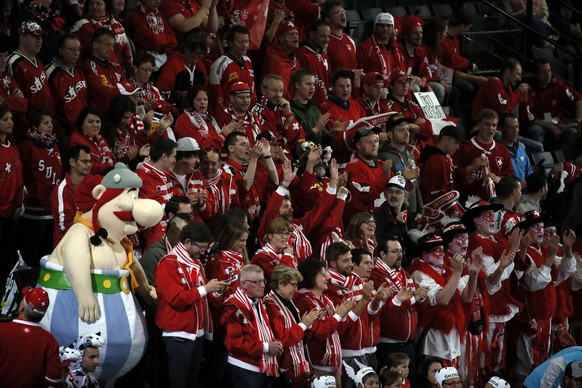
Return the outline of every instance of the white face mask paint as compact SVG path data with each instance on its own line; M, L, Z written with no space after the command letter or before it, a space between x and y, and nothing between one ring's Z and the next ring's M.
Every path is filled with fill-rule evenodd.
M476 218L475 218L474 222L478 229L481 229L481 231L491 234L496 232L494 212L491 209L482 213Z
M444 249L442 246L438 246L434 248L431 251L423 253L422 258L422 260L436 267L442 267L444 263Z
M539 245L543 242L544 238L544 224L542 223L536 223L530 227L529 233L533 239L534 243Z
M469 237L467 233L460 233L456 235L448 245L448 249L451 253L456 254L460 254L465 257L468 249Z

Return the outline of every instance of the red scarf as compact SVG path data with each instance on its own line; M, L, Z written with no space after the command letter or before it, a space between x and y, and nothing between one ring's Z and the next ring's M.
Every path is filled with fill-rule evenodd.
M230 194L231 190L237 190L233 186L232 176L228 175L229 179L228 183L228 187L223 187L224 182L222 178L223 171L219 169L216 176L213 178L206 180L206 185L211 197L212 197L216 200L214 202L217 207L215 214L223 215L231 206L231 200L232 198Z
M239 287L234 293L230 295L226 301L231 303L240 308L237 314L241 315L250 323L252 323L258 335L259 339L262 343L272 341L275 339L274 335L269 325L269 320L262 302L259 297L257 300L259 304L260 316L256 309L253 306L251 301L244 291ZM260 372L270 376L279 376L279 368L277 358L266 353L262 353L259 365ZM253 314L252 318L244 314Z
M356 275L345 276L335 270L330 268L327 272L328 277L328 281L333 288L337 288L337 292L343 299L349 298L353 298L357 301L361 299L362 295L363 283L358 284Z
M285 352L289 352L292 363L292 367L295 377L303 376L309 374L311 367L307 359L302 341L299 341L298 343L285 349ZM272 289L264 299L265 304L271 304L277 307L283 320L285 329L289 330L297 324L293 315L287 306L286 307ZM299 316L299 311L295 308L298 316Z
M272 258L273 258L273 267L280 265L287 266L293 268L297 268L298 265L297 260L293 255L283 252L279 253L275 252L271 245L267 243L255 253L260 255L260 253L265 254Z
M312 255L312 247L310 241L306 237L302 231L301 227L293 223L291 225L292 229L291 234L289 238L289 243L293 248L294 255L297 261L301 262L306 259Z
M106 163L107 159L111 160L115 160L114 156L107 142L103 136L100 134L94 137L85 137L98 149L98 154L97 154L100 158L100 163Z
M221 132L220 126L214 118L214 117L204 113L195 112L188 110L183 111L189 118L192 124L196 127L203 138L207 138L210 130L208 124L211 125L216 134L220 134Z
M394 270L387 266L382 260L378 259L375 264L375 268L382 274L384 278L391 280L398 290L400 290L406 287L407 283L406 277L402 268L396 269Z
M145 14L146 21L148 28L153 34L158 35L165 33L165 25L161 16L160 15L159 10L153 11L146 10L140 1L137 5L141 11Z

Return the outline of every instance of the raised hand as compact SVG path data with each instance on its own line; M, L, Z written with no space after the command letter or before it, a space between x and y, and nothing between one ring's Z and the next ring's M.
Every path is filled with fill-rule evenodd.
M308 328L312 326L315 321L319 319L319 315L320 315L319 311L316 309L312 309L311 311L307 312L302 316L301 321L304 325L308 327Z
M425 299L428 293L428 288L426 287L419 287L414 291L414 295L415 299L419 301Z
M289 159L285 158L283 162L282 170L283 172L283 181L282 181L284 185L288 186L292 183L296 176L296 168L295 171L292 167L291 162Z
M458 253L456 253L450 258L450 262L453 269L453 272L461 273L464 267L464 256Z
M337 306L335 310L335 314L339 315L342 319L343 318L351 311L355 304L356 303L350 300L346 299L344 300L343 300L341 304Z
M520 247L521 241L524 235L524 231L519 228L514 228L511 233L509 237L509 241L510 245L512 251L517 252L519 251Z
M501 257L499 261L499 266L503 269L504 269L510 266L513 262L515 258L516 252L510 251L508 254L504 249L501 256Z

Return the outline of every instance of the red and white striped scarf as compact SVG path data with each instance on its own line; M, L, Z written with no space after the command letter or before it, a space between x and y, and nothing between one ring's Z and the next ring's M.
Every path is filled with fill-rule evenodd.
M262 253L267 255L273 258L273 267L278 265L282 265L287 266L293 268L297 268L298 264L297 260L294 256L289 254L282 251L281 253L277 253L269 243L267 243L255 253L257 254Z
M162 35L165 31L165 25L159 10L154 11L146 10L140 1L137 6L138 6L145 16L148 28L152 33L156 35Z
M378 259L375 264L375 268L380 271L384 278L390 279L395 286L400 290L406 287L406 279L404 274L404 270L401 268L394 270L387 266L382 260Z
M90 142L94 144L98 151L98 155L101 163L106 163L107 160L115 160L114 156L107 142L103 136L100 134L94 137L87 137Z
M334 286L338 288L338 294L344 298L353 298L357 301L361 299L362 295L363 283L358 284L357 279L352 273L350 276L345 276L330 267L327 272L329 283Z
M199 260L195 260L190 256L181 242L179 242L171 251L176 257L177 261L180 265L178 271L182 279L183 284L190 289L196 288L205 284L206 280L203 266L202 265ZM201 312L204 325L204 337L212 341L213 327L212 317L209 309L208 300L205 296L200 302L202 306ZM187 274L183 271L186 270Z
M293 248L295 259L300 262L306 259L312 255L312 247L310 241L306 237L302 231L301 227L293 223L291 224L292 230L289 239L289 243Z
M184 112L189 118L192 124L197 128L199 133L205 138L208 136L210 130L208 124L212 125L212 129L217 133L215 134L220 134L221 130L219 125L215 119L211 116L207 114L185 110Z
M338 227L336 227L328 233L321 245L320 250L320 260L324 262L327 269L327 262L325 259L325 254L328 246L332 244L332 243L336 241L336 239L333 234L334 233L336 234L340 241L344 241L342 230Z
M232 198L230 194L231 190L236 190L233 186L233 182L232 175L229 175L229 182L227 187L225 187L222 175L224 170L218 168L217 175L213 178L207 179L206 182L207 188L209 192L209 198L211 197L215 199L214 203L217 205L216 214L223 215L231 206L231 200Z
M241 269L243 265L243 257L242 253L237 252L230 250L222 250L221 261L222 261L228 264L228 266L225 270L225 281L230 282L238 280Z
M142 146L138 142L136 138L144 129L144 125L142 119L135 113L129 124L129 128L120 128L116 129L116 139L114 147L114 154L117 159L121 159L129 154L129 148L132 146Z
M231 302L239 307L237 314L241 314L249 323L252 323L257 332L260 341L264 343L265 342L273 341L275 338L273 333L269 325L269 321L265 309L261 300L257 299L259 304L260 316L259 316L250 299L242 289L238 288L227 300L227 302ZM260 372L270 376L279 376L279 368L277 358L266 353L262 353L259 365ZM253 318L245 316L245 312L250 312L253 314ZM244 306L244 309L239 308Z
M307 359L302 341L299 341L298 343L284 350L289 352L293 365L292 367L295 377L306 375L310 372L310 365ZM263 299L266 304L272 303L277 307L283 319L285 329L289 329L298 324L293 315L287 306L283 304L273 290ZM297 312L299 316L299 311L295 308Z
M334 366L336 367L341 365L341 344L338 332L336 331L326 338L326 350L322 362L324 366ZM325 311L328 319L332 317L335 313L335 307L331 299L323 294L318 298L314 293L307 289L302 289L297 292L312 301L312 303L317 309Z

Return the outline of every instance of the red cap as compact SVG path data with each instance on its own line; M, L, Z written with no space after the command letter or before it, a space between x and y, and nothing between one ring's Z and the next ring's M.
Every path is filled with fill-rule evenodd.
M400 31L402 35L407 35L411 32L413 28L418 27L423 27L423 21L418 16L414 15L407 15L402 19L401 23L401 27Z
M282 22L279 26L277 30L277 36L280 36L289 31L294 30L298 31L297 27L291 22L289 21L285 21L287 22Z
M49 306L49 299L48 295L44 289L40 288L32 288L28 286L22 289L22 293L24 297L24 302L27 308L38 314L44 314Z
M399 82L404 80L411 79L411 76L403 71L396 70L391 72L391 82Z
M581 175L582 171L582 169L574 164L570 162L565 162L564 165L564 169L568 174L564 181L565 184L567 185L571 183Z
M362 79L362 83L366 85L368 85L380 82L384 84L385 80L383 75L377 72L367 72Z
M232 95L236 95L246 93L251 93L251 89L249 85L247 83L241 82L235 82L230 88L230 94Z

